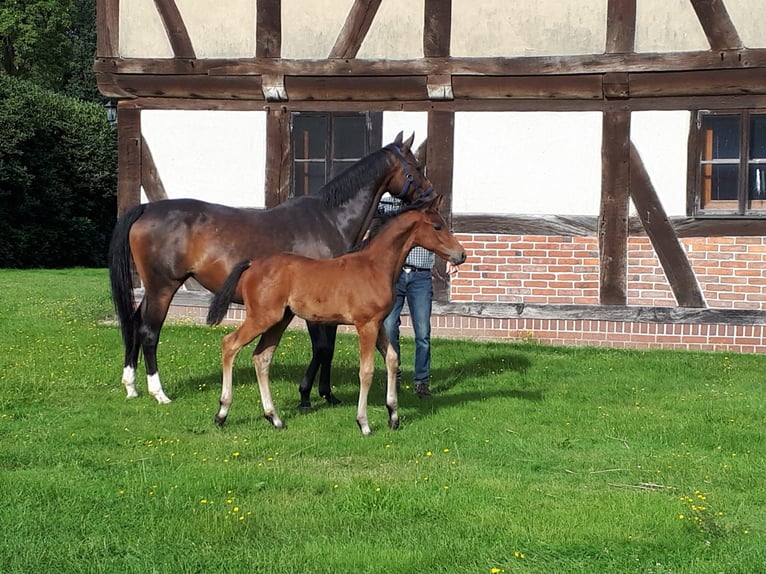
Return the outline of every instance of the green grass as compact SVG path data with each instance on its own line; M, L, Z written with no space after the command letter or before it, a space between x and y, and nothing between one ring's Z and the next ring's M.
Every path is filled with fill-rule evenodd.
M61 271L0 271L0 572L165 573L220 572L385 573L756 573L766 564L766 357L751 355L629 351L441 340L433 341L433 399L419 401L408 387L400 395L401 430L388 430L383 397L383 365L379 358L369 411L374 434L364 438L355 425L357 354L355 337L341 336L334 365L333 386L345 405L299 411L297 387L311 349L304 332L287 332L272 367L274 399L288 429L274 430L261 417L257 387L247 351L240 353L235 370L234 404L224 429L213 425L220 387L219 343L225 329L186 325L165 326L159 356L163 385L174 403L159 406L146 392L145 376L139 374L140 399L126 400L120 382L123 352L103 270ZM403 341L405 377L411 376L412 341Z

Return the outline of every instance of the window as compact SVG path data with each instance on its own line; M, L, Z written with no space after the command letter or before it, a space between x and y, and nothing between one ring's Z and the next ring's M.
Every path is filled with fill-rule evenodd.
M699 168L697 191L696 213L703 215L751 215L766 216L766 111L740 111L719 113L699 112L697 123L698 130Z
M381 147L382 133L382 112L352 113L311 113L297 112L292 114L292 139L293 161L292 195L297 196L315 192L328 181L369 153Z

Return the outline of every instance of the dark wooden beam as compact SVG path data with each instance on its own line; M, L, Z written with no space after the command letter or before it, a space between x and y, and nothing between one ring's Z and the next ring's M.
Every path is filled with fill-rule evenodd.
M565 56L531 56L507 58L498 57L480 58L432 57L404 60L366 59L329 59L309 60L281 59L277 57L258 57L250 59L202 59L194 60L126 58L122 59L98 58L93 66L97 72L133 74L261 75L267 73L289 75L337 76L434 75L444 74L455 75L535 76L544 75L599 74L611 72L666 72L762 68L766 67L766 48L717 51L573 55Z
M744 46L735 27L729 15L723 0L690 0L705 33L711 49L715 51L736 49Z
M333 47L330 52L328 58L355 58L367 34L381 3L381 0L355 0Z
M607 11L606 53L629 53L634 52L634 48L636 21L636 0L608 0Z
M119 56L119 0L97 0L96 8L97 50L97 57L102 58L114 58Z
M752 310L675 307L649 307L606 305L528 305L521 303L450 303L434 301L433 310L434 315L454 315L491 318L516 318L562 320L594 320L618 322L693 324L766 325L766 311Z
M630 192L632 200L666 276L679 306L686 307L705 307L705 301L693 270L680 243L671 223L664 210L649 177L642 160L635 146L631 142L630 151Z
M175 58L195 59L196 57L191 40L180 12L174 0L154 0L155 5L159 14L171 45Z
M451 37L452 0L425 0L424 13L423 50L424 57L446 57L450 55Z
M274 207L285 201L289 197L292 159L291 154L289 112L283 107L271 107L267 109L266 126L266 143L265 204L267 208Z
M256 58L281 58L281 0L256 0ZM269 72L272 73L280 73L277 69Z
M117 216L121 215L130 208L140 203L141 181L142 136L141 131L140 110L126 107L119 103L117 108L118 114L118 173Z
M610 111L603 114L602 126L602 179L600 212L598 226L600 269L599 299L602 304L611 305L625 305L627 301L627 256L630 172L630 111Z
M597 216L575 216L537 215L533 216L485 214L452 214L452 230L461 233L521 235L563 236L584 237L597 236L598 222ZM738 217L729 219L713 218L671 217L670 221L678 238L739 236L758 237L766 236L766 218L747 219ZM646 231L638 218L631 217L628 224L629 236L634 237L646 236Z
M436 192L442 195L444 199L440 210L449 224L452 210L452 190L454 154L454 113L433 111L428 113L428 120L426 174L433 185ZM437 258L434 285L434 297L439 300L449 300L449 282L445 272L446 266L443 260Z

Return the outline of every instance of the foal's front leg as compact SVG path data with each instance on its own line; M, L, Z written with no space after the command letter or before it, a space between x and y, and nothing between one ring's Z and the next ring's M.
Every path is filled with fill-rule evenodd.
M389 341L382 323L379 327L376 345L377 349L383 352L386 366L387 376L387 381L386 404L389 415L389 428L398 430L400 421L398 415L398 392L396 380L396 376L399 366L398 355Z
M359 394L357 414L357 422L361 432L365 435L371 434L371 430L368 422L367 407L368 397L374 371L375 342L378 336L378 326L372 322L367 324L356 325L359 341L360 366L359 371L360 389ZM391 411L389 408L389 414L391 417ZM388 423L391 425L391 418Z

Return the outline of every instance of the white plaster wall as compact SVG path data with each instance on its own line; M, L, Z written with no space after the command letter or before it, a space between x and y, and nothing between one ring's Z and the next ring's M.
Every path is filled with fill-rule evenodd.
M642 52L686 51L708 50L709 46L703 29L690 2L686 0L637 0L636 7L635 51ZM760 2L764 0L749 0Z
M607 0L453 0L452 9L451 56L466 56L475 57L602 53L605 49Z
M667 216L684 216L686 212L687 167L688 163L687 146L691 119L689 111L646 111L631 113L631 138L640 155Z
M415 137L412 149L416 150L420 144L427 136L427 130L428 116L427 112L384 112L383 116L382 139L383 146L391 143L399 132L403 131L403 138L406 139L414 133Z
M753 48L761 48L766 47L766 28L764 24L766 21L766 1L762 0L726 0L725 4L726 8L741 39L746 47Z
M455 213L484 213L534 215L599 215L601 188L601 114L597 112L458 112L455 116L455 159L453 169L453 209ZM147 110L142 112L142 129L169 197L190 197L235 206L264 207L266 126L264 112L176 111ZM633 112L631 120L631 137L639 152L666 213L672 217L686 214L687 143L691 114L687 111ZM406 138L415 132L415 149L427 136L427 112L385 112L383 116L383 144L389 144L401 130Z
M460 112L455 114L455 151L452 212L459 213L597 215L599 211L601 180L601 139L602 117L600 112L571 113L567 112Z
M144 110L141 115L142 133L149 147L169 198L189 197L239 207L263 207L265 202L266 112L249 111L192 111Z

